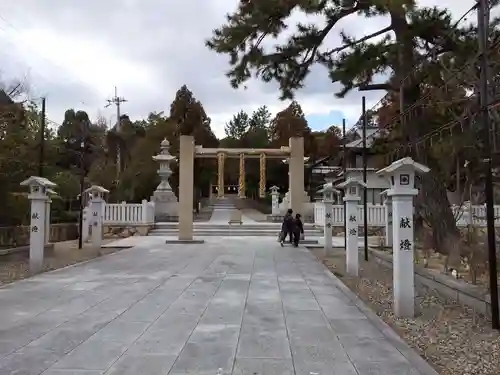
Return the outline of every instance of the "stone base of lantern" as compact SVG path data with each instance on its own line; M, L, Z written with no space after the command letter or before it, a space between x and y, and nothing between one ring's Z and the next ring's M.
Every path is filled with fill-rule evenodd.
M155 203L155 222L174 221L178 221L178 203L177 198L172 191L161 192L163 191L155 191L151 198Z
M308 194L305 190L304 193L304 198L302 202L302 208L303 212L301 212L301 214L304 218L304 216L314 214L314 207ZM291 206L290 201L290 192L287 192L284 197L282 202L279 206L279 210L282 215L284 215L290 207Z

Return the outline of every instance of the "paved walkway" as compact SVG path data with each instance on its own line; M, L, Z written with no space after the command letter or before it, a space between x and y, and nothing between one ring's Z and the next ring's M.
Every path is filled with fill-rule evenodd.
M89 375L105 374L128 375L171 374L216 375L221 368L221 374L254 375L308 375L315 372L321 375L408 375L429 374L422 360L410 363L415 355L386 326L382 325L347 293L343 284L327 273L324 268L307 249L288 247L282 248L271 239L228 238L224 242L213 239L202 245L171 245L141 246L116 253L87 263L41 275L0 289L0 374Z

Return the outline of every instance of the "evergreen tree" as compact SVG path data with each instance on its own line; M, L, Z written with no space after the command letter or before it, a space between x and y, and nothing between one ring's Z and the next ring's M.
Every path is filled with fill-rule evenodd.
M314 149L312 133L309 127L302 109L299 103L293 100L290 105L285 109L277 114L271 122L269 130L271 141L274 147L289 146L289 137L299 136L304 138L304 146L306 154L310 154Z
M253 112L251 117L249 121L249 127L255 129L257 128L262 129L267 129L269 125L271 118L271 114L268 109L267 106L262 106L257 109L257 110Z
M200 103L195 98L192 93L185 84L176 92L175 98L170 107L170 119L178 124L178 130L180 135L193 135L194 131L208 121L207 117Z
M447 63L456 66L462 65L475 50L477 31L474 26L456 27L450 12L439 8L418 7L415 0L368 0L364 1L342 0L317 1L301 0L281 1L275 0L240 1L237 11L227 16L227 23L214 31L211 39L207 41L207 46L216 52L230 56L230 69L227 74L233 87L237 88L254 75L266 82L274 81L278 83L283 98L293 98L295 92L304 86L304 82L314 64L324 65L332 82L341 83L341 89L336 95L341 98L353 89L364 88L373 83L375 76L380 73L393 72L387 81L371 88L403 93L402 104L404 111L415 103L429 84L424 78L430 75L433 85L443 81L440 65L446 56L453 54L453 58L447 58ZM439 160L425 154L422 161L431 167L431 172L421 177L421 190L426 199L421 201L421 211L433 229L437 246L443 245L448 237L458 238L459 234L447 197L446 186L439 173ZM324 44L325 39L333 32L340 21L347 17L356 14L366 17L385 17L388 25L369 35L356 39L340 30L342 45L328 49ZM324 15L325 23L298 24L297 29L281 44L275 45L274 49L264 48L267 38L274 39L290 28L289 21L291 14L299 12L308 15ZM404 127L405 138L413 142L434 128L435 122L422 120L418 110L413 112L413 119Z
M238 140L241 140L244 136L248 129L250 120L248 114L242 110L235 115L234 115L232 119L226 124L225 129L225 133L227 137Z
M195 144L210 148L217 147L219 143L210 126L211 120L207 115L201 102L197 100L187 86L183 85L176 93L175 98L170 107L170 120L177 124L177 134L182 135L193 135ZM211 179L214 173L214 163L210 160L195 159L194 173L194 177L196 188L194 199L197 201L201 191L205 191L208 187ZM178 141L174 140L171 152L174 154L178 152ZM173 170L174 174L172 177L174 180L178 178L178 171L175 167Z

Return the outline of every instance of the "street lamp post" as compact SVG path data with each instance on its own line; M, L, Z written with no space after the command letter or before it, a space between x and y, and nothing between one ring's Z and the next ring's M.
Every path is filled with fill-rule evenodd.
M84 193L85 171L85 143L81 141L80 146L80 158L81 166L80 187L79 210L79 231L78 246L81 250L83 246L83 221L84 199L83 197Z

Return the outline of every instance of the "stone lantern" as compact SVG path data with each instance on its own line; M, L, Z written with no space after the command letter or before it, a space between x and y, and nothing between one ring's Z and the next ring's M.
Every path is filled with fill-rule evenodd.
M177 210L178 202L177 198L172 190L169 179L172 174L172 171L170 165L172 161L177 159L169 153L170 142L165 138L160 145L160 154L153 156L153 160L159 162L159 168L157 172L161 180L160 183L154 192L152 199L155 203L155 221L177 221Z
M30 272L33 274L41 271L43 267L45 244L46 246L47 233L46 226L50 226L50 218L46 217L48 211L50 212L50 195L51 188L58 186L44 177L32 176L24 181L19 185L30 188L28 198L31 203L30 239L29 258L29 264Z
M91 228L92 234L92 246L96 248L102 248L103 232L103 226L105 202L104 197L109 191L101 186L93 185L83 192L91 195L90 207L92 214L90 221Z
M366 189L367 185L363 182L353 178L349 178L344 182L336 186L344 191L345 213L346 220L345 224L346 228L345 232L346 240L346 270L349 275L358 276L359 270L358 232L358 206L360 199L360 193L362 189Z
M270 188L272 200L272 215L279 215L279 187L278 187L274 185Z
M394 302L393 306L395 315L399 317L413 317L415 313L414 302L415 293L414 280L414 240L413 199L418 193L418 189L415 188L415 175L427 173L431 170L426 166L416 162L411 157L405 157L378 171L377 174L389 179L390 187L386 194L392 201L392 220L393 274L393 286Z

